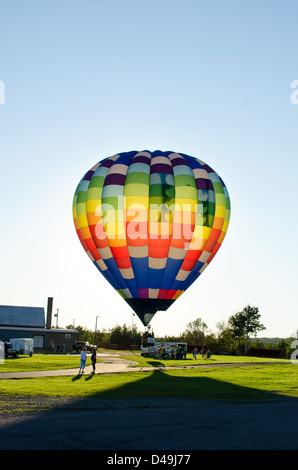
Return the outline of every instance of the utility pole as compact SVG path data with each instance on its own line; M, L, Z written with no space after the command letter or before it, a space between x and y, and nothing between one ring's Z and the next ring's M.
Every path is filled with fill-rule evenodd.
M97 337L97 320L99 317L100 316L96 316L95 329L95 343L98 341L96 341ZM98 346L97 345L97 344L94 345Z
M135 315L136 314L132 312L132 321L131 336L132 340L133 338L133 320Z
M56 317L56 328L58 328L58 319L59 309L57 309L57 313L53 315Z

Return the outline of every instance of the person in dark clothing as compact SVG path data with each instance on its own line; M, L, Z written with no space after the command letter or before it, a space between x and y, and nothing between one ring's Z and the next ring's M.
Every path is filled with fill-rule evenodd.
M96 362L96 348L93 348L92 352L91 359L93 370L91 373L93 375L95 374Z

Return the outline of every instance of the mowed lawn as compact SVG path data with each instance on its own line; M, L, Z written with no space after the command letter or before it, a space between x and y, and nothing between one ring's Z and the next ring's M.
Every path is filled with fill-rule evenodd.
M18 358L10 357L0 364L0 372L13 372L34 371L66 369L79 369L80 365L80 358L79 354L35 354L31 357L22 354ZM139 367L178 366L185 366L212 363L217 364L222 363L224 364L229 363L252 362L256 363L265 362L279 362L284 360L276 359L261 358L242 356L226 356L222 355L214 356L209 360L203 359L200 354L195 361L190 353L186 360L155 359L147 357L143 357L139 354L134 354L122 356L120 350L116 357L137 362ZM88 352L86 366L91 364L90 355ZM100 363L100 356L97 356L97 362ZM284 362L290 362L285 359Z
M21 355L17 358L11 357L6 358L3 363L0 363L0 372L14 372L52 370L65 369L80 368L80 356L73 354L33 354L32 358L27 355ZM90 364L90 358L89 361Z
M198 368L164 369L164 366L169 366L171 362L175 365L193 365L200 363L191 359L185 361L160 361L135 355L125 357L139 362L140 367L159 365L159 370L145 370L133 372L114 374L97 374L93 376L86 374L82 376L70 376L12 379L0 379L0 396L35 396L93 398L101 399L126 398L169 398L206 399L230 401L250 401L271 400L281 396L298 397L298 365L286 360L281 364L277 361L260 358L247 358L215 356L211 363L219 365L215 368ZM57 368L66 368L65 363L66 358L71 369L79 367L79 356L55 356L54 363L49 356L41 356L36 367L41 367L42 357L45 363L41 370L45 370L50 363L52 368L55 361ZM254 365L232 365L243 361L248 362L254 362ZM60 363L61 367L57 367L56 358ZM211 362L200 359L205 364ZM31 370L35 363L31 362ZM220 364L229 364L221 367ZM37 355L27 360L34 359Z
M122 358L129 360L134 361L138 363L137 367L146 367L150 366L155 367L162 366L160 367L168 366L166 367L181 366L185 366L211 364L224 364L247 363L278 363L282 362L285 363L289 363L289 360L285 359L265 358L260 357L238 356L218 355L214 355L209 359L205 359L200 355L198 355L196 360L194 360L192 355L188 354L187 360L166 359L162 359L146 357L137 354L131 355L126 355Z

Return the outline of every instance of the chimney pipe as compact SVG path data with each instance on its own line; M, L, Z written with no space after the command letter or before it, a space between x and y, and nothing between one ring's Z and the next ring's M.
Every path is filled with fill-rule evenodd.
M48 297L47 312L47 316L46 327L47 329L51 329L52 325L52 315L53 303L53 299L52 297Z

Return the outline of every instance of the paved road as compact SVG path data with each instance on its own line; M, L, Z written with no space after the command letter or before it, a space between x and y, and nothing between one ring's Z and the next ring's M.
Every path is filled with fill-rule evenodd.
M125 360L120 358L117 354L110 353L106 354L102 353L98 353L97 356L102 362L98 362L96 366L96 373L105 373L118 373L133 370L137 370L131 366L139 364L137 362ZM7 378L16 378L56 376L73 376L78 374L79 368L79 354L78 356L78 367L75 369L57 370L39 371L17 372L6 372L0 373L0 379ZM90 374L92 370L92 366L90 365L85 368L85 375Z
M127 451L132 455L138 451L148 451L150 455L155 451L184 451L207 450L298 450L298 440L297 426L298 418L298 399L286 398L267 403L223 403L212 401L176 399L89 399L57 399L54 407L47 411L0 414L0 450L105 450L104 458ZM99 373L123 372L131 369L119 357L109 355L104 357L102 362L97 368ZM78 369L66 372L70 374L77 374ZM43 398L45 406L47 399Z

